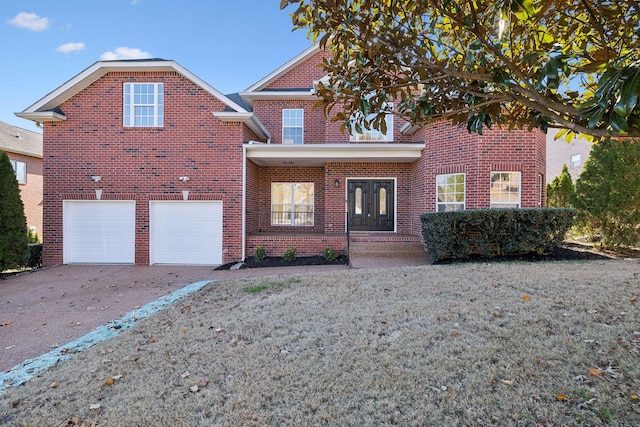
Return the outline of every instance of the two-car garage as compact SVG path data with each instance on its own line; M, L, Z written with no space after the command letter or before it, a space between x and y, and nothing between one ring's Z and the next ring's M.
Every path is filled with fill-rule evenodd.
M215 265L222 264L222 234L223 210L221 201L149 201L149 264L172 264ZM105 264L134 264L136 248L136 202L132 200L64 200L63 205L63 258L65 264L82 263Z

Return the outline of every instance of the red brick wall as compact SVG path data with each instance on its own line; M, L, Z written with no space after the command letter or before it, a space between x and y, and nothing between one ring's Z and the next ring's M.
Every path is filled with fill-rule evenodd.
M315 54L295 67L274 80L264 89L272 89L311 88L313 81L319 80L327 74L322 67L322 59L329 56L328 53L322 50L318 50Z
M134 73L109 73L60 106L67 118L64 122L46 123L44 133L44 211L46 240L43 255L46 266L63 262L62 199L95 199L95 188L103 188L102 199L136 200L136 264L147 264L149 260L149 200L180 199L182 190L190 190L189 199L223 200L224 210L223 258L225 262L241 259L242 179L242 154L243 125L239 123L222 123L212 116L212 111L220 111L225 107L222 103L181 75L171 72L138 72ZM164 82L165 102L164 126L160 128L123 128L123 82ZM90 175L101 175L103 180L96 183L91 181ZM191 178L186 184L176 179L184 174Z
M435 178L437 174L465 173L466 183L466 209L485 209L490 207L490 177L492 171L521 171L521 207L526 208L538 207L538 175L545 175L545 135L538 131L530 132L522 130L515 130L510 132L506 129L485 130L482 136L470 133L465 129L452 126L448 123L437 123L425 127L417 132L414 137L418 141L422 140L427 142L423 157L412 166L414 195L412 199L416 204L413 210L413 215L435 211L436 204L435 195Z
M7 152L8 156L11 160L25 162L27 175L25 184L19 184L20 195L24 206L24 212L27 223L27 227L34 227L41 240L43 236L43 210L42 206L43 198L43 174L42 159L11 152Z
M320 144L325 142L325 134L326 124L322 110L313 108L315 101L309 100L285 100L273 101L255 100L253 106L254 114L271 134L272 138L272 143L282 143L282 109L304 109L303 119L304 127L303 140L304 144Z
M319 233L324 231L324 216L323 216L325 196L325 191L324 168L320 167L301 167L297 168L289 167L266 167L260 169L258 174L259 178L256 186L255 193L258 199L257 205L258 209L249 215L252 223L258 223L257 232L280 232ZM313 226L271 226L271 218L269 214L271 210L271 182L314 183L314 207L315 213Z

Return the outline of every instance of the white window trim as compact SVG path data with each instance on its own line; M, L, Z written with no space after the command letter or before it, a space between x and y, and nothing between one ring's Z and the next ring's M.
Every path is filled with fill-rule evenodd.
M271 219L270 221L272 226L306 227L313 227L315 223L315 183L311 182L271 182L271 196L270 194L271 201ZM274 223L273 218L273 205L283 205L286 203L274 203L273 198L273 184L286 184L291 185L291 199L289 205L292 211L290 211L293 215L290 223L286 224L278 223ZM314 197L312 203L295 203L295 192L294 185L309 184L313 186L313 191ZM295 206L311 206L311 217L312 219L311 224L295 224Z
M296 144L296 142L285 142L284 136L286 128L292 129L296 129L300 128L302 130L301 135L301 139L299 144L304 144L304 109L293 108L291 109L282 109L282 144ZM285 125L285 111L301 111L301 118L302 122L300 126L289 126Z
M462 172L459 173L441 174L436 175L436 212L439 212L439 205L462 205L462 210L466 210L466 174ZM461 202L439 202L438 199L439 194L438 189L438 177L444 177L455 176L457 175L462 175L463 177L464 192L463 195L464 200Z
M490 208L521 208L522 188L522 175L521 171L491 171L491 177L495 174L507 173L512 174L517 174L518 178L518 195L517 202L496 202L494 203L491 199L491 193L490 196ZM491 191L491 185L492 181L490 178L490 193Z
M387 124L387 133L385 134L378 130L374 129L365 129L363 125L363 133L356 133L352 127L352 132L350 135L350 142L390 142L394 140L394 120L393 113L389 112L385 114L385 120ZM367 116L367 118L372 119L377 113L373 113ZM390 107L390 112L393 108L393 105L389 102L386 106Z
M15 160L10 160L10 162L14 170L14 172L19 184L26 184L27 180L27 163L23 161ZM22 180L20 176L19 177L20 172L18 167L19 165L23 165L23 166L21 170L24 176Z
M123 84L123 126L126 128L156 128L163 127L164 123L164 84L161 82L128 82ZM153 85L154 89L154 102L151 104L135 104L135 89L136 85ZM153 123L149 125L139 125L135 124L135 111L136 107L153 107ZM126 96L127 98L126 87L130 87L129 94L129 105L127 105ZM163 102L159 104L159 95L162 94ZM160 105L162 105L163 113L159 114ZM129 124L127 124L127 119L129 119Z

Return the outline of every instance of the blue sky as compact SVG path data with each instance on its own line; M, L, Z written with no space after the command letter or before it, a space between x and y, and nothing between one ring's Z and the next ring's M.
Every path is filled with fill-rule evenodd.
M33 122L16 117L13 113L20 112L95 62L102 59L159 58L174 60L224 94L244 90L310 46L312 42L306 38L306 30L291 31L290 9L279 10L279 0L0 0L0 57L4 58L0 83L0 121L31 130L38 131Z

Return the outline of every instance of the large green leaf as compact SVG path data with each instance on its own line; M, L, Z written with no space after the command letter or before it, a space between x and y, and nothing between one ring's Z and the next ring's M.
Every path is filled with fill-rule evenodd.
M636 105L640 94L640 67L635 68L630 68L630 74L621 87L619 100L613 109L616 113L625 118L629 116Z

